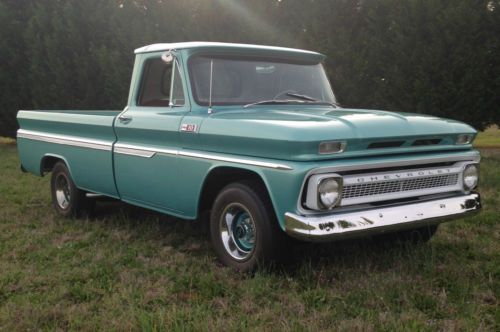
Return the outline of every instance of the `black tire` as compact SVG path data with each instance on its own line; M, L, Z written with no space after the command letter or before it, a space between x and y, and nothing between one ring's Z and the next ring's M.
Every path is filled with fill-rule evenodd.
M213 205L210 217L210 231L212 245L220 261L225 265L239 271L244 272L252 271L261 265L280 261L287 248L287 235L280 228L267 192L263 185L253 182L237 182L227 186L220 191ZM226 220L230 220L231 228ZM229 236L232 232L233 237Z
M78 217L90 214L93 210L95 204L95 200L87 198L85 192L77 188L71 177L69 170L64 162L57 162L52 170L51 183L51 189L52 203L56 211L61 215L65 217Z
M403 243L414 244L414 245L428 242L435 234L438 228L438 225L430 225L414 229L385 234L377 236L376 239L384 242L393 243L398 242Z

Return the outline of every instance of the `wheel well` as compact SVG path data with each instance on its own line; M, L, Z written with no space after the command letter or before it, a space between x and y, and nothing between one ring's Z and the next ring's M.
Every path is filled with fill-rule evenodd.
M58 157L52 156L44 156L41 162L41 173L42 177L45 173L51 172L57 162L61 161L65 163L66 162L62 159Z
M218 167L209 173L206 178L201 192L198 211L200 216L205 211L210 210L218 193L226 186L231 183L239 181L254 181L266 188L266 193L269 194L262 178L256 173L249 170L230 167Z

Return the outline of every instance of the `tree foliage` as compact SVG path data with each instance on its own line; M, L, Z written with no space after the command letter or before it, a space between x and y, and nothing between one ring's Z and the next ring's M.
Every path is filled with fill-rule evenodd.
M310 0L173 0L0 0L0 136L14 136L17 128L15 116L18 109L120 109L125 105L133 62L133 49L150 43L201 40L269 44L318 50L328 56L327 68L339 100L346 106L432 114L466 121L480 130L490 124L500 124L500 6L500 1L478 0L334 0L330 1Z

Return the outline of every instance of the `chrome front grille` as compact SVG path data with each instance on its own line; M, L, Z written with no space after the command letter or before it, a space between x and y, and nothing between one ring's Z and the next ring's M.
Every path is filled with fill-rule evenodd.
M343 189L341 206L378 202L413 197L419 197L441 193L460 191L463 190L462 181L461 177L465 163L457 163L450 166L415 169L399 170L393 170L385 172L378 172L347 175L343 176Z
M419 190L429 189L442 187L457 186L459 179L459 174L455 173L456 174L449 174L407 179L399 180L395 180L380 182L366 183L350 185L345 186L343 190L343 199L355 198L369 196L398 193Z

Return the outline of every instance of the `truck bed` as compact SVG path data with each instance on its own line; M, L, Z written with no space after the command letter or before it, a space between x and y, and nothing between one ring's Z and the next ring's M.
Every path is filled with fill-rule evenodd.
M54 158L61 158L66 161L67 165L71 165L70 171L79 188L108 195L113 197L117 197L113 174L112 161L112 147L116 139L113 127L114 119L121 111L98 111L94 110L84 111L75 111L62 110L58 111L20 111L17 116L20 128L17 141L22 166L25 170L40 175L44 173L44 165L50 164Z

